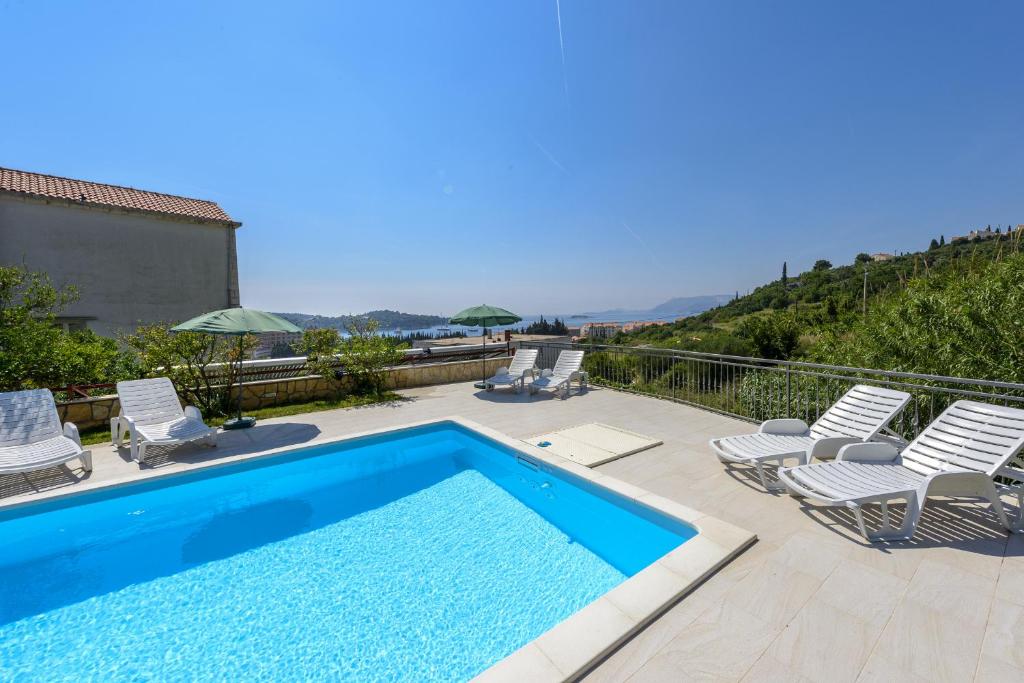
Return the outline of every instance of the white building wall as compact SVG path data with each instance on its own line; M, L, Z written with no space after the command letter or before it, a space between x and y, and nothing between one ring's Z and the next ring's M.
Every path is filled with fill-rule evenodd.
M24 264L31 270L46 272L56 285L73 284L79 289L79 300L64 311L63 316L89 318L87 326L100 334L114 336L120 331L134 329L139 323L178 322L212 310L238 305L237 266L235 262L234 229L223 225L186 222L182 220L0 195L0 265Z

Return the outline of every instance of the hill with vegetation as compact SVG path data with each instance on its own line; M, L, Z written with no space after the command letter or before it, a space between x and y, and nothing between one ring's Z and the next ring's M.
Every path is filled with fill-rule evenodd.
M299 313L275 313L303 329L331 328L345 331L351 323L373 320L377 322L380 330L420 329L445 324L448 319L441 316L405 313L389 310L375 310L359 315L327 316Z
M903 254L887 261L874 261L866 254L858 255L852 264L836 267L822 259L811 270L791 277L783 271L782 277L730 302L674 324L618 334L610 343L648 346L779 359L801 359L846 365L1011 381L1024 381L1024 258L1021 252L1021 232L983 241L940 244L934 241L927 251Z

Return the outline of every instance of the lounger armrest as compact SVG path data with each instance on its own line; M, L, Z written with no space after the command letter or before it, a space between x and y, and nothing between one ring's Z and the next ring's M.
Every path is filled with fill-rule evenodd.
M855 437L825 437L815 441L813 445L808 452L809 459L827 460L836 458L842 448L849 445L861 443L861 440Z
M806 434L809 430L807 423L799 419L774 419L765 421L761 425L759 431L761 433L780 435L801 435Z
M848 461L870 463L895 463L899 458L900 453L892 444L880 442L859 442L841 447L836 457L836 461Z
M63 435L76 443L81 449L82 445L78 428L73 422L65 422L63 428Z
M191 420L195 420L201 422L203 422L201 411L195 406L189 405L184 408L184 415L186 419Z

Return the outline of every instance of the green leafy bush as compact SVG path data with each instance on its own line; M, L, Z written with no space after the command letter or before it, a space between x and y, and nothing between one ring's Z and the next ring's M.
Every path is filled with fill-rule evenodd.
M386 392L388 369L400 362L402 355L391 338L378 334L379 323L373 319L365 321L354 321L348 325L349 336L342 341L341 358L344 371L351 379L354 391L359 394L380 395Z
M149 325L139 327L135 332L122 338L123 343L137 354L140 375L146 377L165 376L170 378L184 401L196 406L207 416L224 415L230 412L234 399L231 389L237 382L237 363L239 359L239 346L237 337L191 332L173 333L167 325ZM257 337L246 335L242 341L242 356L248 355L258 344Z
M34 272L20 266L0 266L0 390L7 391L39 387L56 387L114 382L135 376L139 372L132 356L119 348L115 341L100 337L89 331L67 333L56 324L56 315L77 298L77 291L72 287L56 288L44 273Z
M1024 382L1024 271L1024 255L1014 254L999 261L967 265L925 278L911 280L906 289L876 302L866 320L861 320L848 329L828 330L811 350L812 357L826 363L891 370L1017 382Z

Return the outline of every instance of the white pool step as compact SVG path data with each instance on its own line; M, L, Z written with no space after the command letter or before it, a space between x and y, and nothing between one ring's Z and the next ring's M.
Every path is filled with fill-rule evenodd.
M588 467L594 467L662 444L663 441L620 428L600 423L588 423L540 435L524 441L559 456Z

